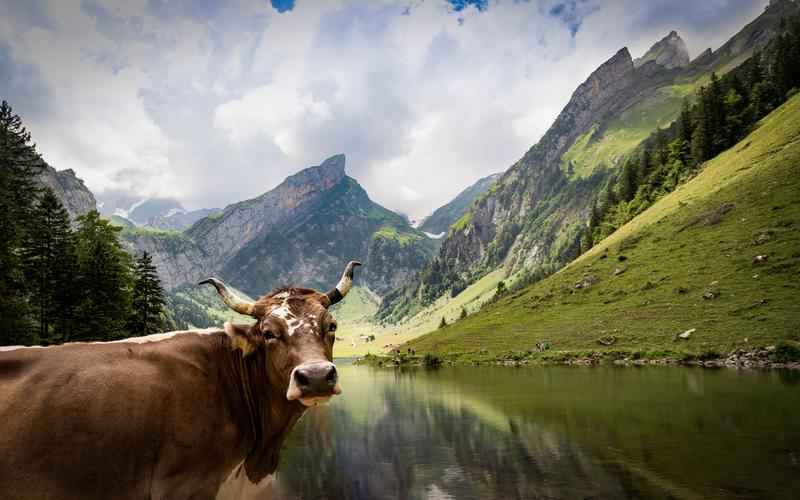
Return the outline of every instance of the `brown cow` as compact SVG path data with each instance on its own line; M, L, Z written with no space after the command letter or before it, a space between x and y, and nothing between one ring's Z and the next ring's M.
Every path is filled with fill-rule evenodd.
M203 282L213 284L226 304L238 312L257 318L253 326L225 323L224 328L161 334L107 343L77 343L45 348L2 348L0 354L0 499L213 499L226 490L238 496L248 485L258 483L276 470L282 442L308 406L318 404L341 392L332 360L336 323L327 309L346 295L352 285L353 267L361 264L352 261L346 268L338 285L325 295L310 289L288 288L275 291L251 303L231 293L221 281L212 278Z

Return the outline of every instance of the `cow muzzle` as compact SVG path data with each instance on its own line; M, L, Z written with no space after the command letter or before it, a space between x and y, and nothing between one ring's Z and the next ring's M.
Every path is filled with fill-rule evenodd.
M333 396L341 393L341 387L338 381L338 374L334 364L327 361L301 363L292 370L286 396L289 401L298 399L306 406L314 406L326 402Z

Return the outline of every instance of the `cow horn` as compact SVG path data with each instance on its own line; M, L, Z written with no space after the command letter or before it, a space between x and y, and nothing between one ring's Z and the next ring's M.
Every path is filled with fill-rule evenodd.
M212 277L198 283L198 285L211 284L215 287L225 304L238 313L255 317L254 312L255 303L245 300L236 295L235 293L231 292L221 280Z
M362 265L359 261L350 261L347 265L337 285L325 294L329 302L329 306L337 303L343 299L351 289L353 281L353 268Z

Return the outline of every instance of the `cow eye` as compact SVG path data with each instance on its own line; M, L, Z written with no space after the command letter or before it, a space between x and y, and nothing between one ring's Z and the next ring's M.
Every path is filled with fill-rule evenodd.
M337 324L335 323L331 323L329 326L328 331L331 332L331 333L336 331L337 329Z

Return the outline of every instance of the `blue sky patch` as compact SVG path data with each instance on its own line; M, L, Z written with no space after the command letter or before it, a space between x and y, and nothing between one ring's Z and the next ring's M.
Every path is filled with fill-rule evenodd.
M448 0L448 1L456 12L461 11L470 6L474 6L481 11L485 10L488 6L488 0Z
M548 12L549 16L556 18L563 22L568 28L573 37L576 35L580 28L582 23L584 14L580 9L578 4L586 3L586 0L569 0L567 1L557 3L550 8Z
M280 13L282 13L293 10L295 4L295 0L270 0L272 7L276 9Z

